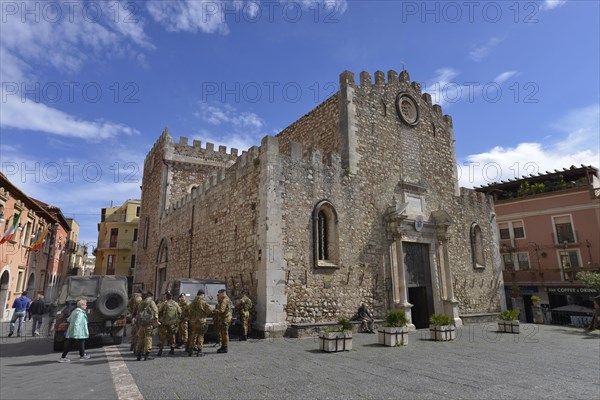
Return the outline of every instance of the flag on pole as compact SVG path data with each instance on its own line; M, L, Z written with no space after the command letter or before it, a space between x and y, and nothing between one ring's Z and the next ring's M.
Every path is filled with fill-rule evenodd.
M14 238L19 222L22 212L23 211L21 211L16 218L13 219L13 223L9 227L5 233L4 237L0 240L0 244L2 244Z
M32 251L36 251L41 249L43 245L45 237L48 231L48 228L46 227L42 234L41 234L35 242L30 245L29 250Z

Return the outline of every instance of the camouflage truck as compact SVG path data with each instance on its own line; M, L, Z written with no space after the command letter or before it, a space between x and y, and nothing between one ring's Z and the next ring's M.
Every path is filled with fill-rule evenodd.
M128 297L128 282L126 276L68 276L59 294L54 339L54 350L59 351L63 349L67 329L69 324L67 320L72 311L76 308L78 299L83 298L87 301L88 326L90 339L102 335L111 335L114 344L121 344L123 339L126 317Z
M196 297L198 290L202 289L205 293L205 300L213 310L218 302L218 290L225 289L228 296L232 297L225 281L206 279L198 279L186 278L165 282L161 288L160 297L168 290L172 293L174 299L177 301L181 293L185 294L187 300L192 301ZM216 340L216 335L212 317L207 317L207 322L208 330L205 336L207 340ZM229 330L230 334L238 334L235 325L236 317L234 313L232 322Z

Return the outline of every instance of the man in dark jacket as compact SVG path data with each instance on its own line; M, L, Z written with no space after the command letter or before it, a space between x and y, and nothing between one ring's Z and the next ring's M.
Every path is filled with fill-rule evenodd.
M32 336L39 336L40 334L37 328L41 328L42 326L43 315L45 314L45 305L43 300L44 298L43 294L38 294L36 299L31 305L28 311L29 316L29 320L33 319L32 328Z

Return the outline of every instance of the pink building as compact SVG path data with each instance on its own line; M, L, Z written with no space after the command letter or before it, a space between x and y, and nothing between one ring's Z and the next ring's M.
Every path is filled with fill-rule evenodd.
M550 172L488 185L476 190L494 195L504 281L508 308L519 309L521 322L534 322L534 310L531 299L533 295L540 297L541 317L547 323L574 323L571 317L584 316L592 309L592 297L599 295L594 290L583 286L576 278L577 272L584 271L600 272L600 181L596 167L582 165L578 168L574 167L560 171Z

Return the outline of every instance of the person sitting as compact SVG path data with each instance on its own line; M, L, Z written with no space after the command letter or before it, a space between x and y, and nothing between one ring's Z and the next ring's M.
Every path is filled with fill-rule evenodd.
M364 331L370 333L374 333L374 319L369 309L365 303L361 301L361 304L358 310L358 317L362 322L362 326Z

